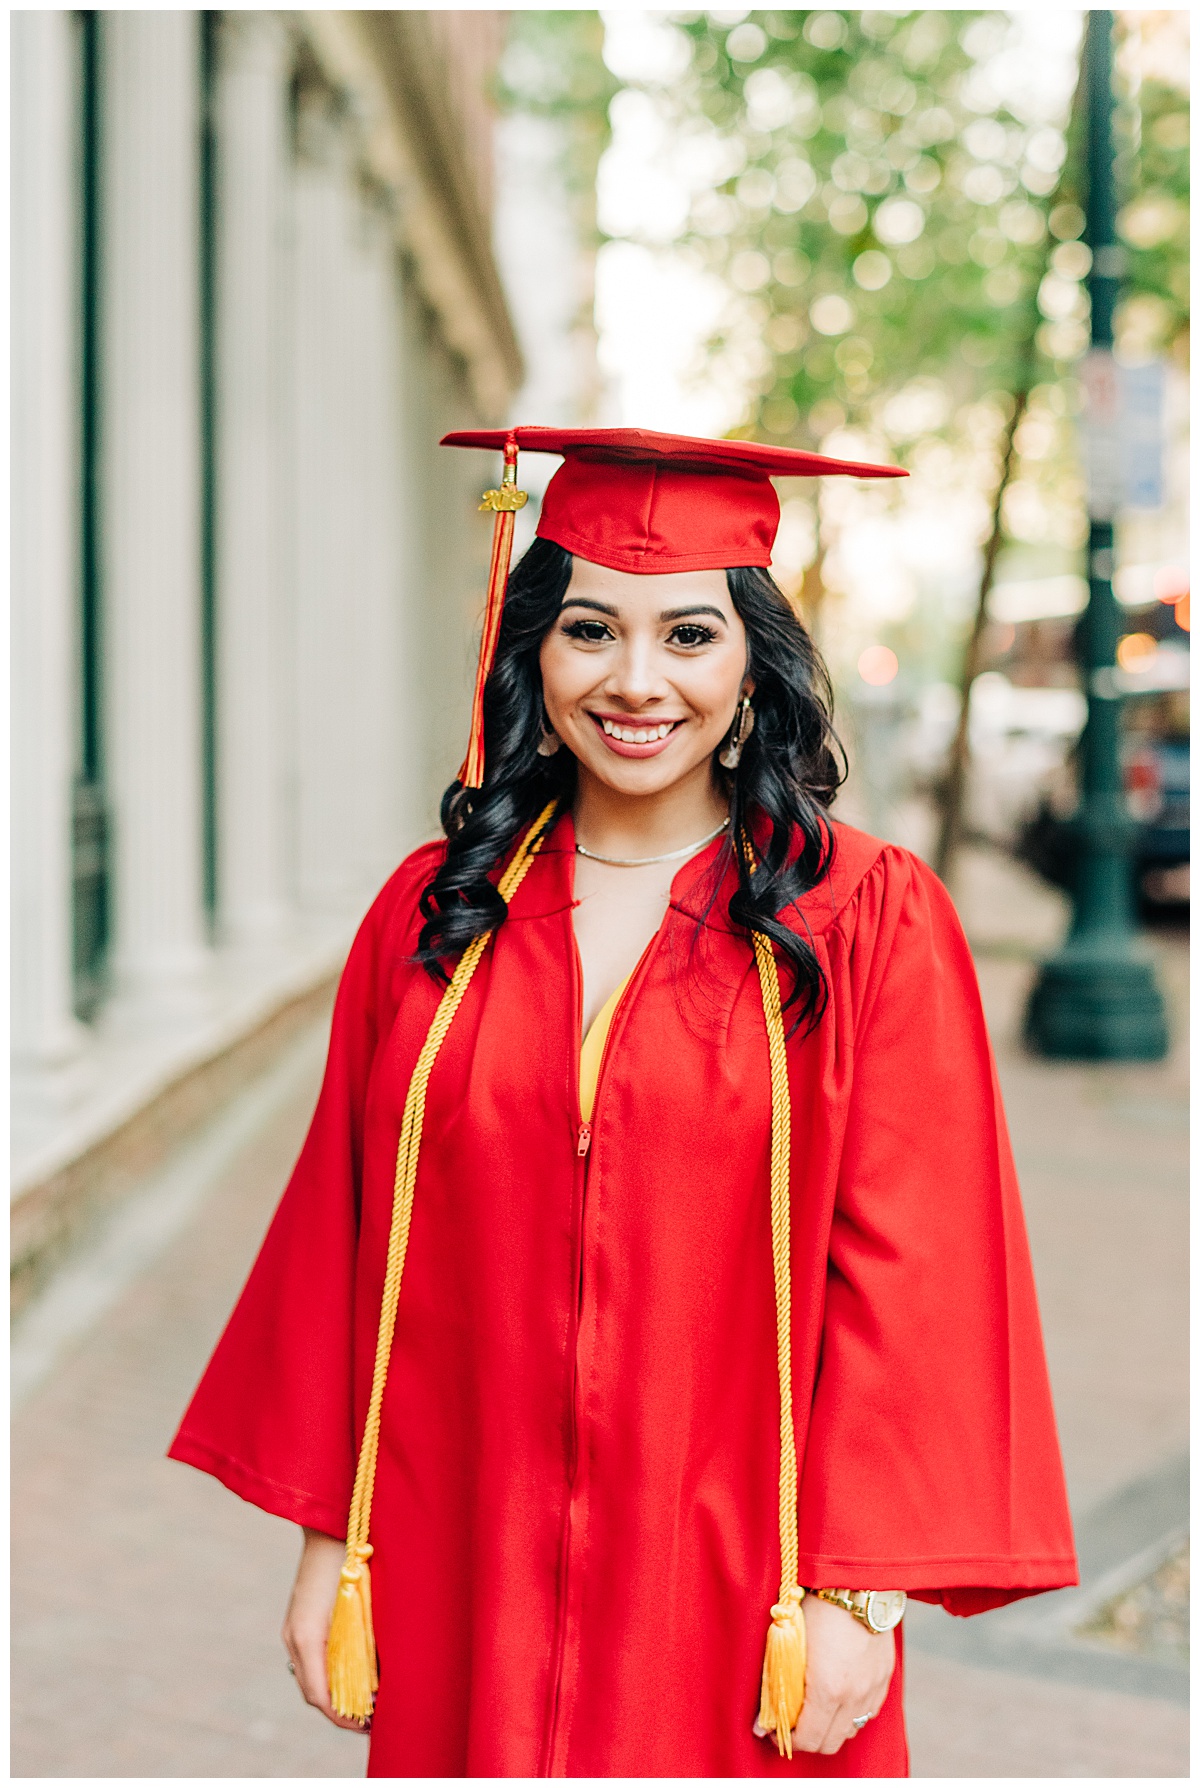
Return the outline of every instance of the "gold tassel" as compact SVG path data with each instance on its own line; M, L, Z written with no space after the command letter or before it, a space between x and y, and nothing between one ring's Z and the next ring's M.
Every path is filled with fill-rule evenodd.
M792 1732L804 1705L806 1662L806 1629L802 1603L805 1591L797 1586L785 1592L780 1602L772 1607L764 1659L758 1724L764 1733L773 1733L780 1754L790 1759L792 1755Z
M364 1723L370 1718L378 1685L377 1664L371 1605L370 1574L367 1562L373 1550L369 1543L357 1545L342 1568L327 1646L327 1662L331 1702L336 1712Z

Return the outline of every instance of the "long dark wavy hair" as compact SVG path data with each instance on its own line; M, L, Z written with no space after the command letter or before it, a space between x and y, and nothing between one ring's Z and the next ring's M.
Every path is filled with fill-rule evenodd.
M745 567L726 570L729 593L746 631L755 723L736 772L722 772L728 783L731 822L721 870L734 855L739 884L727 907L732 922L768 935L791 976L785 1001L800 1024L819 1018L827 993L821 966L807 937L781 920L780 913L825 877L832 861L833 835L826 813L846 772L844 754L833 728L831 682L816 647L786 598L765 569ZM478 791L451 784L441 802L441 820L448 842L446 857L420 897L423 924L415 958L438 980L473 939L502 925L507 909L489 877L521 832L553 797L569 806L575 789L576 761L566 748L547 759L536 751L545 723L539 663L542 642L557 618L572 574L572 555L557 544L537 538L510 575L494 664L484 694L486 780ZM746 852L753 825L756 862L751 869Z

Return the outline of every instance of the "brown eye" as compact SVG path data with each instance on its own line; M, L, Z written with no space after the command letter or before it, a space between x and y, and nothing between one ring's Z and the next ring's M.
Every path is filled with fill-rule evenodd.
M564 624L563 632L567 637L584 641L588 643L601 643L613 637L605 622L593 619L580 619Z
M699 624L685 623L675 627L669 637L671 642L684 647L695 647L714 642L717 636L713 629Z

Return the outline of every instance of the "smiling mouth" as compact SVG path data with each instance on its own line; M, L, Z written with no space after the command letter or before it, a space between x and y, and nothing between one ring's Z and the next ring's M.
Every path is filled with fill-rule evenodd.
M609 718L594 714L590 716L606 736L620 743L632 745L646 745L659 743L667 738L683 722L679 721L669 721L639 726L615 721Z

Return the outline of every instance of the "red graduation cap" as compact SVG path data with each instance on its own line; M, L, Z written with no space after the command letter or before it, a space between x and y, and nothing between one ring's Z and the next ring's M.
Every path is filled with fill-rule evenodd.
M527 499L516 487L517 449L563 455L563 464L554 472L543 498L537 534L588 560L623 572L650 573L769 565L780 513L772 476L846 475L863 478L906 476L901 468L839 460L788 448L734 440L712 440L637 429L558 429L535 426L451 432L440 444L504 451L505 470L500 488L485 493L482 506L496 511L489 585L468 752L459 777L465 787L480 787L483 779L483 690L494 659L512 544L515 512Z

